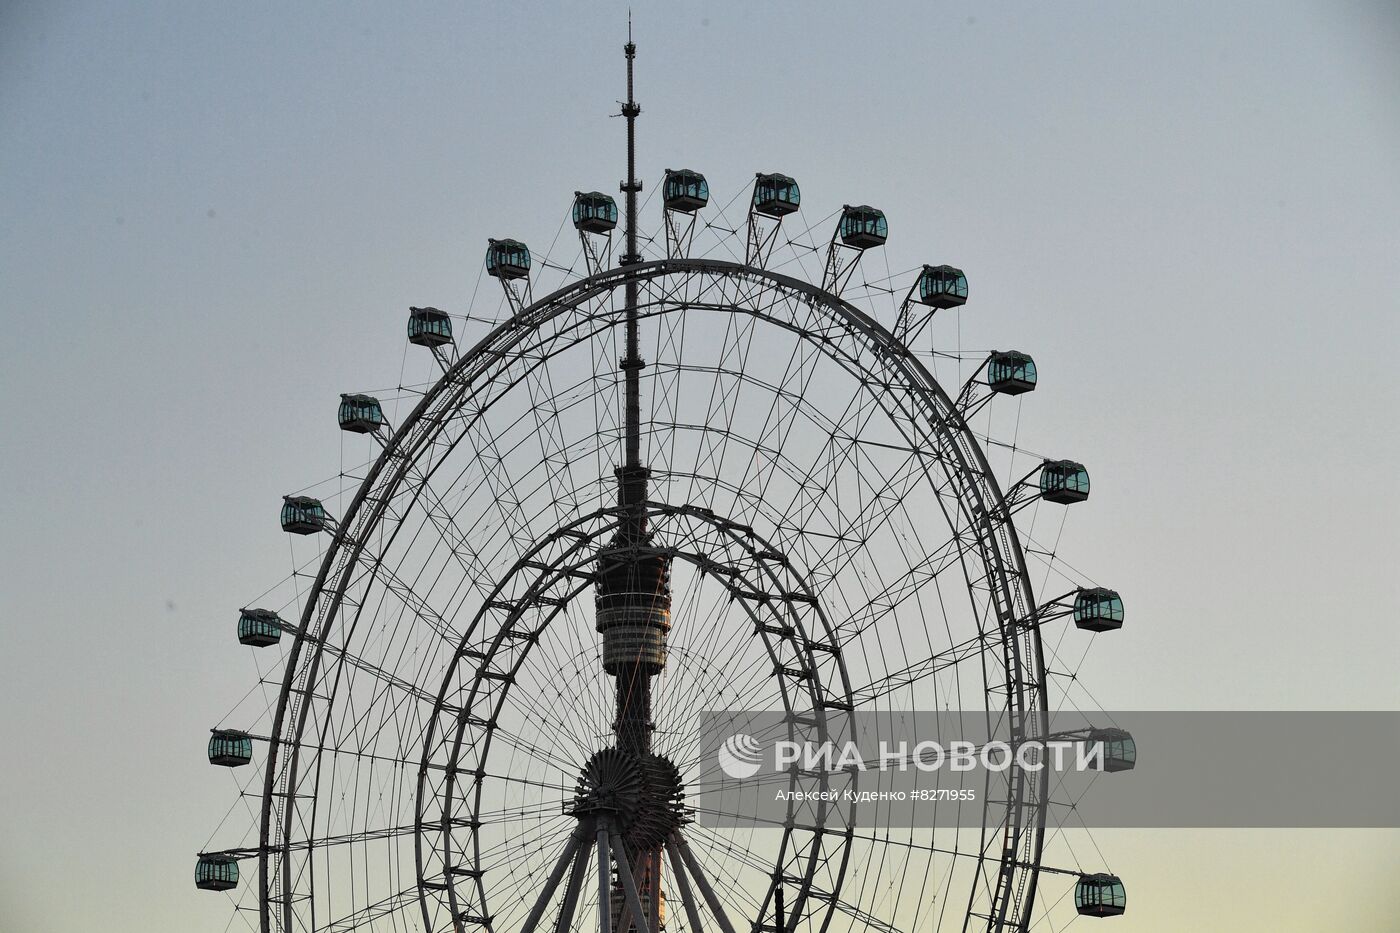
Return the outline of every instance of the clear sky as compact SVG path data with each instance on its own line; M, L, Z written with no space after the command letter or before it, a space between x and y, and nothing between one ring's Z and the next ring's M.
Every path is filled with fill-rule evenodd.
M229 633L236 609L287 572L286 543L274 523L281 494L336 474L341 440L332 417L338 392L398 383L407 305L467 306L487 235L548 239L577 189L611 190L623 172L620 125L605 118L619 95L625 4L11 3L0 4L0 395L6 403L0 665L0 927L16 930L223 930L227 912L191 887L191 858L229 806L232 784L202 760L206 731L258 676ZM892 267L947 260L968 270L974 296L959 318L971 344L1031 350L1042 371L1024 443L1091 464L1095 497L1069 517L1060 550L1127 598L1128 628L1098 643L1085 671L1105 708L1400 709L1395 463L1400 462L1400 11L1375 3L636 3L642 174L691 165L729 192L763 169L798 176L807 202L878 204L890 215ZM1097 834L1134 899L1118 930L1394 929L1400 833L1219 831Z

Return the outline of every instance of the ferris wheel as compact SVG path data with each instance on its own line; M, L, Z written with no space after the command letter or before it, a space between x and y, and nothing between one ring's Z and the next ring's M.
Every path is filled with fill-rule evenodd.
M1058 829L1046 780L1013 770L983 788L978 826L834 829L799 821L727 829L705 822L694 803L714 774L697 750L700 711L749 708L811 718L870 710L961 709L1004 725L1022 739L1049 735L1051 706L1073 701L1060 647L1122 626L1119 594L1079 579L1017 520L1088 498L1089 474L1079 462L1036 455L992 433L1038 382L1034 359L1019 350L926 349L936 312L952 313L968 299L967 277L951 264L873 270L888 236L886 215L870 206L843 206L824 223L808 223L795 179L762 172L721 205L701 172L672 169L644 204L635 164L634 44L626 44L628 162L622 215L611 195L578 191L564 224L577 231L576 254L536 256L518 239L489 240L482 275L500 285L498 312L411 307L406 335L433 374L421 383L341 396L338 425L368 453L345 464L334 496L317 487L283 499L280 524L294 543L293 575L238 616L238 641L256 649L261 685L210 737L209 761L235 770L251 819L243 840L227 840L228 819L196 861L196 885L233 898L232 929L334 931L843 933L849 931L1058 929L1071 918L1123 914L1124 884L1101 866L1049 859ZM1133 765L1132 737L1119 733L1112 771Z

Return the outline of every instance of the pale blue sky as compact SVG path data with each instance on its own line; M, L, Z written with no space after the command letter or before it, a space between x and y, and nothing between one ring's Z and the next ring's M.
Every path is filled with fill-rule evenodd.
M287 571L286 545L274 523L281 494L335 474L341 461L332 410L339 392L399 381L407 305L467 306L487 235L548 240L577 188L611 190L622 173L620 125L606 118L619 84L625 4L113 4L9 2L0 7L0 265L7 435L3 510L0 819L0 911L7 929L222 930L228 916L190 884L191 858L229 804L230 782L201 761L205 731L257 677L229 634L234 611ZM1022 441L1091 464L1095 497L1069 517L1061 547L1075 565L1124 592L1130 619L1120 638L1099 640L1086 671L1107 708L1398 708L1397 558L1400 377L1400 15L1393 4L636 3L642 174L692 165L729 193L760 169L798 176L807 204L873 203L890 215L892 268L946 259L968 270L973 292L960 324L968 344L1033 351L1042 375ZM1134 911L1121 930L1217 929L1181 899L1186 889L1219 906L1234 893L1272 929L1367 928L1400 912L1395 893L1377 890L1400 864L1396 833L1226 834L1110 833L1115 864L1134 868ZM1321 883L1346 886L1343 907L1311 896Z

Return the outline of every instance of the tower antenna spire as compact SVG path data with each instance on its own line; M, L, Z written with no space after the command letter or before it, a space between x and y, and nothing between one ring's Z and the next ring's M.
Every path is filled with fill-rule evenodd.
M625 378L625 422L626 448L624 466L619 472L619 505L634 512L636 517L629 517L630 531L639 538L644 534L642 504L646 497L647 471L640 460L640 371L645 365L639 354L638 289L636 280L630 277L625 284L626 354L621 363ZM629 9L628 41L624 47L627 66L627 98L621 109L626 122L627 146L627 177L620 187L625 196L625 249L619 264L625 267L641 261L637 243L637 197L643 186L636 176L635 122L641 110L634 97L634 63L636 48L631 36L631 14Z

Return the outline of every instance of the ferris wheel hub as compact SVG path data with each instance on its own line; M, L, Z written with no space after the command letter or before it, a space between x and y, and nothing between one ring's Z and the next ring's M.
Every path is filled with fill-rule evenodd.
M618 826L628 846L634 851L658 850L670 835L688 821L683 803L685 794L679 770L668 758L654 754L637 755L615 746L596 751L583 766L578 779L571 812L580 819L606 814L611 822Z

